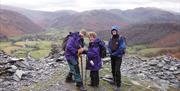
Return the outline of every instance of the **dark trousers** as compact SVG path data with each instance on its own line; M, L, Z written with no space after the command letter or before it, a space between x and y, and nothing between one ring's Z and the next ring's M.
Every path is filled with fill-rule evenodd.
M68 73L67 78L70 77L68 78L72 78L72 76L74 76L75 82L76 82L78 86L82 86L83 84L80 73L79 64L78 66L78 61L76 61L68 60L68 64L70 69L69 75ZM74 63L75 62L77 63Z
M98 86L99 84L99 71L90 71L91 84L93 86Z
M121 73L120 69L122 61L122 57L117 57L111 56L111 66L113 78L114 81L116 86L119 87L121 86Z

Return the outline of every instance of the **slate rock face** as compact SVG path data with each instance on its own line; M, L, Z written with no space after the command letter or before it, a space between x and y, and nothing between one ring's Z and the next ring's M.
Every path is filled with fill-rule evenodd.
M0 51L0 90L13 91L18 90L18 88L24 86L29 85L33 83L47 79L53 72L59 68L61 68L65 66L64 61L64 57L60 55L58 58L47 58L39 60L35 60L32 58L20 58L12 57L6 54L2 51ZM62 61L60 62L55 60L58 59Z
M127 76L133 77L138 76L138 78L143 79L158 80L156 79L168 81L170 83L177 86L178 84L179 86L180 78L180 60L174 58L169 56L162 56L146 59L146 61L138 57L134 56L129 56L124 58L123 57L123 61L122 65L121 70L124 75L129 75Z
M50 55L50 56L43 59L38 60L34 60L34 59L29 57L27 58L20 58L12 57L8 55L2 51L0 51L0 90L8 90L6 91L17 90L21 87L23 86L27 86L31 84L36 83L40 81L45 80L51 77L51 76L57 69L61 69L64 71L69 69L64 69L64 67L68 67L67 63L64 61L65 59L62 51L57 51ZM123 60L121 68L122 75L139 79L144 80L151 80L151 81L156 83L162 90L162 91L166 91L167 90L163 90L163 86L167 86L168 88L168 84L171 84L179 88L180 86L180 60L167 56L162 56L150 58L145 59L138 56L134 56L128 55L123 58ZM110 57L107 57L103 59L105 64L111 65L110 64ZM103 66L103 69L111 69L109 68L104 68ZM134 83L138 84L135 82L134 82Z

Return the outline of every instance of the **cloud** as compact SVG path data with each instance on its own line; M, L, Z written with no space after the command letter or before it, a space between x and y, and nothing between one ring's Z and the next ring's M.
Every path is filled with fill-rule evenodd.
M96 9L122 9L120 10L133 9L139 7L153 7L162 9L171 11L180 12L180 0L28 0L30 1L24 0L0 0L1 4L3 4L20 7L24 8L37 10L52 11L68 9L73 10L80 11Z

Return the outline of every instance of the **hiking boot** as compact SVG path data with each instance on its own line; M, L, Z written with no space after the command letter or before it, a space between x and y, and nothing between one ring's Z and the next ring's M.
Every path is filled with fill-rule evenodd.
M81 91L87 91L87 89L82 86L81 86L77 88Z
M77 82L76 85L77 89L81 91L87 91L84 87L82 82Z
M116 87L115 90L116 91L120 91L120 87Z
M113 81L112 82L108 82L110 83L108 84L115 85L115 82Z
M74 82L72 75L74 74L70 73L69 73L66 78L65 82L70 83Z
M80 87L84 85L83 84L82 82L77 82L76 85L76 87Z

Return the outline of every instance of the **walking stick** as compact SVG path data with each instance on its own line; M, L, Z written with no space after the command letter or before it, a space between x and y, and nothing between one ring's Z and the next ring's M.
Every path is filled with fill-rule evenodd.
M86 68L88 59L86 54L86 60L85 73L85 85L86 87L87 79L87 69Z
M81 70L82 80L83 83L83 75L84 77L83 70L83 66L82 55L80 55L81 66Z
M82 55L80 54L78 54L78 56L80 64L80 66L79 64L80 68L81 72L80 70L81 73L81 78L83 83L83 68Z

